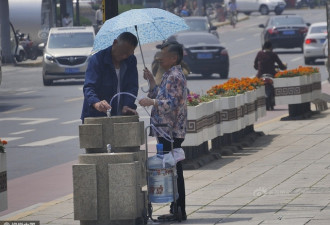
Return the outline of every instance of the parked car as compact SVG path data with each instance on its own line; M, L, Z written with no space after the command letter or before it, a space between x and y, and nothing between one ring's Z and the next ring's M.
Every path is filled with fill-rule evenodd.
M88 62L92 49L95 36L93 27L61 27L57 28L51 28L49 32L48 42L47 43L44 50L42 76L44 85L47 86L52 84L54 80L65 79L81 79L85 77L85 72L87 68Z
M298 10L299 9L303 7L310 7L312 10L315 6L315 4L314 0L297 0L295 4L295 6Z
M277 15L281 15L284 10L286 6L286 2L283 0L238 0L237 2L236 0L237 6L237 11L241 13L243 13L247 15L251 14L253 12L259 12L263 15L267 15L271 12L273 12ZM225 0L227 7L228 5L229 0Z
M190 29L183 32L193 32L198 31L211 33L217 37L218 39L219 37L219 36L216 30L217 30L217 27L212 25L208 18L209 17L197 16L193 16L189 17L184 17L184 19L186 23L189 27Z
M325 58L325 56L323 48L324 42L326 41L327 37L327 23L325 22L320 22L318 23L314 23L310 26L307 34L304 41L304 60L306 65L311 64L313 64L315 60L321 58Z
M221 78L227 78L229 71L229 59L228 52L225 47L221 46L219 39L213 35L209 33L203 32L181 32L167 38L170 41L176 41L182 44L184 48L184 54L183 59L190 69L191 73L201 74L206 78L210 77L214 73L219 74Z
M326 39L324 43L322 49L323 47L323 52L326 58L328 57L328 40Z
M265 24L260 24L259 27L263 29L261 36L261 44L263 45L264 42L268 41L272 42L273 48L294 48L299 47L303 50L303 45L305 36L308 30L309 23L305 23L304 19L298 15L281 15L277 16L273 16L268 19Z

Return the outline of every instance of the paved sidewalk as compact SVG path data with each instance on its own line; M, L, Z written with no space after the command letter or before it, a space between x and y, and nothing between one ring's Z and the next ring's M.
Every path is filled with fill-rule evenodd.
M212 24L217 27L220 27L226 25L230 25L230 22L227 18L225 21L221 22L215 21L217 20L212 19ZM249 19L249 16L246 15L242 13L238 13L237 18L237 22L239 22Z
M330 110L313 115L310 119L295 121L283 121L275 120L256 125L256 131L263 131L266 135L256 140L253 146L245 148L231 156L226 156L197 170L184 171L186 186L188 220L181 224L217 224L226 223L233 225L285 224L290 225L330 225ZM17 212L0 218L0 220L8 219L15 220L37 220L44 224L59 224L66 225L79 224L79 221L73 221L73 207L72 194L64 197L21 212ZM154 204L154 216L168 214L169 206L164 204L160 205ZM322 86L330 91L330 84L326 84Z

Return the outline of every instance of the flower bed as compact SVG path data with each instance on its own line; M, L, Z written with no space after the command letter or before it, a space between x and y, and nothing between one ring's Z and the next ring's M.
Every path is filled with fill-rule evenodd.
M230 144L232 140L236 140L240 135L244 135L252 130L253 132L253 124L260 118L266 115L266 108L265 87L262 80L257 78L243 78L241 79L233 78L224 83L216 85L210 88L205 96L192 93L188 96L188 117L187 132L185 140L182 145L187 155L192 156L188 159L196 159L193 157L208 153L208 141L212 140L212 149L221 149L222 145ZM274 83L277 104L294 104L313 100L319 97L321 92L321 76L317 68L307 67L300 67L296 69L283 71L277 74Z
M247 126L253 124L257 119L259 117L263 116L265 111L265 92L262 80L255 78L243 78L241 79L233 78L222 84L213 86L207 93L207 95L201 96L194 93L190 93L187 98L188 102L188 111L187 132L185 140L181 146L197 146L207 141L223 135L224 134L229 134L243 129Z
M300 67L296 69L281 71L275 75L274 83L275 93L275 98L276 104L297 104L309 102L314 100L320 97L321 91L321 76L319 72L318 68L308 67Z

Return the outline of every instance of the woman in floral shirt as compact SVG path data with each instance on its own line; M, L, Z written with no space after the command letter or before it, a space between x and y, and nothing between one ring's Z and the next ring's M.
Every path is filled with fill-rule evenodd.
M184 140L186 132L187 114L187 105L186 101L187 97L187 83L180 64L183 57L183 50L182 45L177 42L165 42L161 48L161 55L159 61L161 67L166 71L163 75L162 80L159 86L157 86L154 77L148 69L144 69L144 78L150 80L150 90L147 98L143 98L139 102L141 106L153 106L151 114L151 123L156 124L169 124L172 128L173 133L172 133L174 141L173 144L173 148L181 148L181 145ZM182 216L183 221L187 219L185 208L185 191L182 165L180 161L176 164L178 177L177 181L179 197L176 204L181 208ZM167 140L160 134L156 132L152 132L152 135L157 137L158 142L163 144L164 153L171 151L171 142ZM161 129L169 135L169 129L162 127ZM170 212L173 213L173 205L172 203Z

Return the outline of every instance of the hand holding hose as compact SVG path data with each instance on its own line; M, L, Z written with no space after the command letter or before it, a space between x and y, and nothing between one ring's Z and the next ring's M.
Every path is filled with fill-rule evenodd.
M112 108L108 103L106 100L103 100L99 102L93 104L93 107L100 112L108 113L106 112Z

